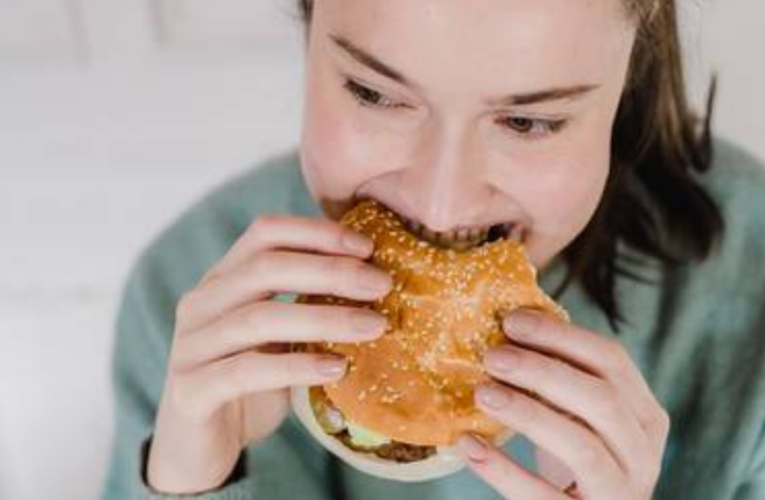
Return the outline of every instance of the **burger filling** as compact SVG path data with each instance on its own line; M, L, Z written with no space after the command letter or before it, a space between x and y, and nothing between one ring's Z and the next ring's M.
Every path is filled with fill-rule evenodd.
M321 387L311 387L310 392L311 405L318 422L323 430L340 441L346 446L358 452L373 454L381 458L398 462L413 462L425 459L436 453L436 447L415 445L399 442L361 426L349 420L345 419L341 412L332 404Z

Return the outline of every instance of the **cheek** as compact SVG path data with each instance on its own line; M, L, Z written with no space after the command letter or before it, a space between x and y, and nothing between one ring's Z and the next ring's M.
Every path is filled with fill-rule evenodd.
M574 175L562 175L555 195L547 197L548 202L545 212L545 227L552 227L557 222L560 226L560 232L564 231L569 239L573 239L587 224L596 210L603 193L609 170L609 159L607 154L582 158L580 163L569 166Z
M594 213L600 201L610 169L610 141L608 137L591 133L586 140L549 153L542 164L537 164L532 175L525 177L523 184L524 188L513 191L521 204L534 220L535 233L549 244L561 249L576 237L585 227Z
M390 152L397 150L380 130L369 125L363 115L369 111L360 108L342 86L342 80L336 75L325 75L320 72L308 78L301 144L301 153L304 175L316 199L327 198L338 200L348 198L367 181L381 174L388 165L392 164Z
M528 249L534 263L541 269L553 258L567 247L584 229L592 218L601 198L609 170L608 153L586 158L578 157L576 162L565 162L559 165L561 171L556 175L549 175L545 182L535 184L537 187L533 193L525 190L523 204L533 220L533 229Z
M544 210L544 227L558 233L558 237L566 244L573 240L586 226L591 219L601 199L610 168L608 152L581 158L581 163L570 166L575 175L562 176L562 182L557 195L548 197L549 202Z

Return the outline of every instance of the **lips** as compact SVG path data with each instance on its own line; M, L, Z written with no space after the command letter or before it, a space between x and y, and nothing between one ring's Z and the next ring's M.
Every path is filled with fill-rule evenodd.
M406 229L418 238L439 247L460 250L464 250L502 239L508 239L521 243L525 243L528 237L529 231L525 220L515 220L506 222L471 226L460 226L460 229L445 231L433 231L423 225L405 216L392 205L385 203L378 199L368 195L358 194L353 197L357 202L370 199L385 206L399 217Z

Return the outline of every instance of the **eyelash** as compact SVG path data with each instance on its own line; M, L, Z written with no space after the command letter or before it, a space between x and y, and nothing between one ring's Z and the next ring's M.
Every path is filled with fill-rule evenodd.
M550 120L521 116L510 116L494 120L500 126L528 140L538 140L559 133L568 123L567 119ZM391 110L406 107L404 104L396 103L383 94L357 82L347 77L343 86L351 95L359 105L370 108L384 110ZM515 126L522 125L518 128L509 126L508 122L515 122ZM378 101L388 101L383 104Z

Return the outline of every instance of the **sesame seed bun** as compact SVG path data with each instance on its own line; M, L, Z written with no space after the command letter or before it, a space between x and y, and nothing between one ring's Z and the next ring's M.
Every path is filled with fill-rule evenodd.
M488 348L508 342L501 328L501 317L519 307L535 308L551 313L562 321L569 321L568 313L537 287L537 273L520 243L507 239L496 240L462 251L437 247L411 234L397 215L374 200L363 200L341 218L341 223L371 238L375 243L375 250L369 261L392 275L394 286L390 293L378 301L364 303L333 296L299 296L299 303L351 305L373 309L388 317L389 325L384 335L375 341L356 343L323 343L298 346L298 350L341 354L348 358L349 368L343 380L322 386L312 399L309 388L293 388L292 403L297 417L325 448L358 469L377 476L404 481L428 480L455 472L464 465L453 447L457 437L464 432L478 433L499 446L513 435L513 430L492 419L475 407L473 400L475 385L491 380L483 366L483 355ZM346 440L330 434L317 418L318 396L341 413L344 419L415 450L432 450L416 459L384 458L378 453L351 447Z

